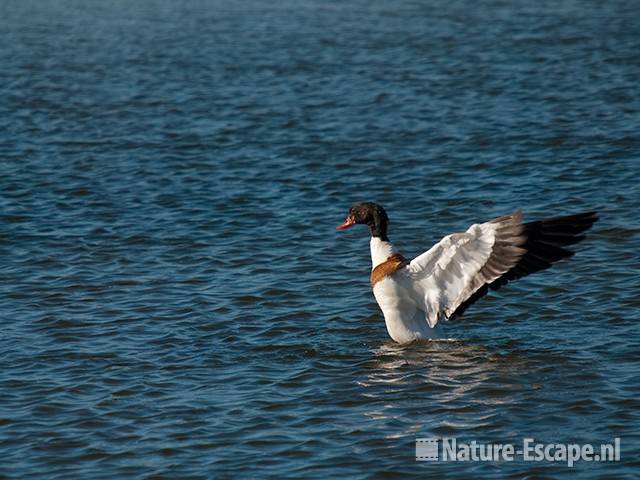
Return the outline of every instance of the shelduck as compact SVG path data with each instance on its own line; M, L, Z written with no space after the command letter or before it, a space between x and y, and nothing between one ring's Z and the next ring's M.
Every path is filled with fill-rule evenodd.
M474 224L464 232L448 235L427 251L410 261L399 253L388 238L388 216L383 207L373 202L357 203L350 208L345 221L336 228L341 231L357 224L368 225L371 235L370 243L372 264L370 279L375 298L384 315L386 327L391 338L398 343L407 343L422 339L437 338L441 335L436 327L441 319L448 319L461 315L469 305L486 294L491 289L496 290L511 281L547 268L559 260L572 256L574 252L565 248L584 239L583 233L599 219L595 212L550 218L527 223L522 222L523 214L521 210L483 223Z

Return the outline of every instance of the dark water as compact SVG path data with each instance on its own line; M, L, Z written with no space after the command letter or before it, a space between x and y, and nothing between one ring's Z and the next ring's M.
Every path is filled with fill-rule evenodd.
M415 475L449 478L636 478L640 469L640 277L640 97L640 3L621 1L415 1L283 2L6 0L0 3L0 465L0 475L9 478L404 478ZM445 325L452 341L398 347L390 341L368 285L370 263L366 231L335 232L352 201L377 200L391 215L391 238L408 257L422 252L443 235L523 206L529 218L597 209L602 217L574 258L547 272L520 281L473 306L462 320ZM415 438L442 437L519 444L525 436L544 442L607 443L620 436L623 456L619 463L580 463L572 469L560 463L427 463L414 461Z

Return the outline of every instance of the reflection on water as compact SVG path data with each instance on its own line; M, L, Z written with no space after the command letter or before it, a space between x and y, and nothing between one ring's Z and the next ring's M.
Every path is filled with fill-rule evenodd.
M487 392L486 388L493 379L499 378L504 390L505 395L486 396L484 401L486 405L508 403L512 400L506 393L513 389L515 383L521 384L520 379L528 375L525 351L521 357L517 351L506 355L493 354L490 350L479 345L457 340L428 340L405 345L399 345L393 342L387 342L373 351L374 358L371 362L366 379L360 383L364 387L387 385L386 392L402 391L406 388L412 388L416 394L420 393L425 395L424 400L433 409L440 405L453 404L457 402L472 401L479 388ZM513 384L507 380L511 377L515 378Z
M405 417L407 405L413 405L420 413L412 417L414 421L402 424L402 428L394 428L386 438L404 438L418 431L423 436L489 435L498 431L505 438L520 441L507 426L516 419L527 426L523 434L535 436L539 428L530 422L558 421L567 409L588 408L594 404L590 396L573 390L564 392L560 402L555 389L558 383L572 383L577 389L588 380L591 392L604 388L603 378L597 366L564 352L547 349L535 350L517 347L515 341L499 347L457 340L430 340L404 345L386 342L372 350L372 357L366 364L364 378L358 382L363 389L362 395L370 400L371 408L363 412L366 417L386 424ZM542 416L533 415L526 408L532 398L554 398ZM497 353L507 348L508 353Z

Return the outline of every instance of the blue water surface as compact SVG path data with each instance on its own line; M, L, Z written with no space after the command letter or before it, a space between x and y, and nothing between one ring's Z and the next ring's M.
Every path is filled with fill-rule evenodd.
M0 477L13 479L214 478L393 478L632 479L640 472L640 215L640 3L620 0L507 1L357 0L340 1L118 0L3 0L0 9ZM445 325L450 341L397 346L389 338L369 286L370 261L366 228L335 232L352 202L376 200L390 212L390 238L407 258L421 253L446 234L522 207L530 219L597 209L601 218L571 260L512 284L472 306L463 318ZM527 436L542 442L602 444L621 438L620 462L579 462L571 469L561 462L415 462L414 441L426 437L520 444Z

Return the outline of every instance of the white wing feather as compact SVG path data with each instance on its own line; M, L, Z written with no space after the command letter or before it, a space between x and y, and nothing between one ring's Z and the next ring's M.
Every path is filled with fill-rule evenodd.
M490 283L514 266L525 251L519 247L524 241L522 235L522 212L518 211L511 215L495 219L485 223L472 225L466 232L448 235L426 252L412 260L405 271L411 280L413 299L425 313L425 319L431 327L435 326L441 317L449 318L461 304L486 283Z

